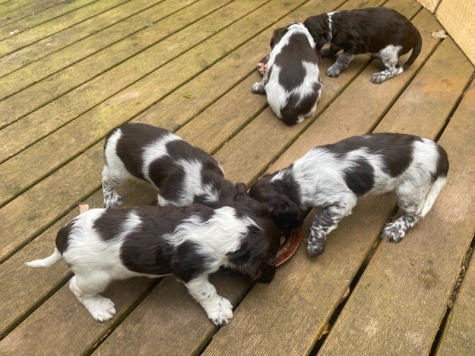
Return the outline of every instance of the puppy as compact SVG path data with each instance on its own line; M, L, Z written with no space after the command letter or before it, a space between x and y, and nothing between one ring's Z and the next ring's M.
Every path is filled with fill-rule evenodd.
M172 274L184 283L192 297L203 307L209 319L216 325L226 324L232 317L232 305L228 300L218 295L216 289L208 280L208 275L218 270L220 266L229 267L247 275L255 282L269 283L275 276L275 260L279 244L278 230L270 219L252 219L229 206L215 210L198 204L184 207L161 207L147 206L130 209L90 209L67 224L58 232L55 252L47 258L25 263L32 267L48 267L63 258L74 273L69 285L72 292L97 321L110 320L116 312L112 301L99 295L111 281L138 276L144 276L152 278Z
M119 208L124 202L114 188L131 176L147 181L159 190L158 199L158 204L163 206L167 205L182 206L194 203L203 204L213 208L229 205L229 201L236 193L236 187L224 178L223 170L217 161L210 155L201 149L192 146L178 136L164 129L140 123L126 123L111 130L107 135L104 150L105 165L102 174L102 186L104 198L104 208Z
M319 56L315 51L315 44L307 29L300 23L293 23L287 27L276 29L271 40L271 52L265 69L265 73L261 82L253 84L252 93L266 94L268 103L276 115L288 125L300 123L307 117L314 116L321 94L322 86L319 70Z
M418 56L422 46L422 38L416 27L405 17L396 11L388 8L380 7L338 11L309 17L305 20L304 24L308 29L314 40L317 48L323 57L335 55L338 51L343 50L342 54L338 57L335 63L327 69L327 75L331 77L338 77L342 69L346 68L357 54L370 53L373 57L381 59L386 69L371 76L371 81L378 84L397 75L408 69ZM411 56L403 66L399 67L399 57L409 52L412 48ZM324 44L330 44L329 48L322 49Z
M307 251L310 257L324 253L326 235L336 228L339 221L345 216L349 215L357 202L357 197L369 194L381 194L395 190L399 206L405 213L392 223L387 224L381 233L391 241L398 242L405 236L406 232L428 213L446 180L449 166L447 154L444 149L433 141L420 137L402 134L382 133L350 137L336 143L313 148L304 156L286 168L258 180L250 189L250 196L267 204L277 226L283 233L301 225L309 208L317 207L322 209L312 222L308 240Z

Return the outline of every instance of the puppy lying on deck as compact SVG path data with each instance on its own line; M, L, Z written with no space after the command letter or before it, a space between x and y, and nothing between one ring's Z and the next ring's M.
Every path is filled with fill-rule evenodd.
M141 123L127 123L112 129L107 136L104 148L105 164L102 174L102 186L104 198L104 207L109 208L119 208L122 204L122 199L114 188L131 176L147 181L159 190L158 199L158 204L163 206L167 205L182 206L194 203L198 203L214 208L231 205L234 198L237 193L236 188L232 183L225 179L222 168L214 158L200 148L192 146L178 136L164 129Z
M386 69L372 75L371 81L378 84L397 75L408 69L418 56L422 46L422 39L418 30L408 19L396 11L388 8L380 7L343 11L337 11L310 17L305 20L304 24L308 29L316 44L316 49L321 52L322 57L332 56L341 50L343 51L334 64L327 69L327 75L331 77L338 77L342 69L346 68L357 54L370 53L373 57L381 59ZM399 67L399 57L409 52L412 48L411 56L403 66ZM330 44L329 48L322 49L324 44Z
M369 194L381 194L395 190L399 206L405 213L392 223L387 224L381 233L391 241L398 242L405 236L406 232L428 213L446 180L449 166L448 158L444 149L433 141L420 137L402 134L382 133L350 137L336 143L313 148L304 156L282 170L263 177L252 186L249 192L251 197L267 204L275 222L280 231L285 233L301 225L309 209L315 207L323 208L312 222L308 240L307 251L310 257L324 253L326 237L337 225L342 218L350 214L357 201L357 197Z
M276 115L288 125L300 123L306 118L314 115L321 95L322 85L318 65L320 60L318 55L315 51L315 44L307 29L300 23L293 23L287 27L276 29L271 40L271 52L265 68L265 72L261 82L253 84L251 92L259 94L266 94L268 103Z
M232 317L232 305L228 300L218 295L215 288L208 280L208 275L218 270L220 266L230 267L250 277L255 282L269 283L275 276L275 260L279 244L279 233L270 219L251 218L230 207L224 207L216 210L200 205L190 205L186 207L159 207L147 206L130 209L94 209L86 211L67 224L58 232L55 252L47 258L25 263L32 267L48 267L63 258L74 273L69 285L72 292L87 309L95 319L102 322L111 319L116 312L112 301L99 295L114 280L139 276L156 277L172 274L184 283L191 295L203 307L209 318L216 325L226 324Z

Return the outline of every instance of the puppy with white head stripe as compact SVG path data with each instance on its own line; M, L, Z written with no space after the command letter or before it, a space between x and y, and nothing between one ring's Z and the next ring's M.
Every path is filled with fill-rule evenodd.
M313 40L305 26L300 23L292 23L288 27L276 29L271 40L271 51L264 75L261 82L253 84L252 93L266 94L268 103L276 115L288 125L300 124L306 117L314 116L321 94L322 86L318 64L320 60Z
M304 22L315 42L317 48L323 57L336 55L342 49L343 51L334 64L327 69L327 75L331 77L338 77L343 69L347 67L357 54L370 53L372 57L381 59L386 69L372 75L371 81L378 84L397 75L408 69L418 56L422 46L422 39L418 30L406 17L394 10L382 7L376 7L341 11L337 11L309 17ZM412 48L411 56L401 68L398 63L399 57L409 52ZM326 44L330 44L329 48L321 48Z
M301 225L309 209L314 207L323 208L312 221L307 248L308 255L315 256L324 252L326 237L337 225L342 218L350 214L357 201L357 197L372 194L381 194L394 191L398 199L398 206L404 211L403 215L393 222L386 225L381 233L391 241L399 242L412 227L429 212L435 200L446 181L449 164L447 154L443 148L433 141L421 137L403 134L382 133L350 137L336 143L313 148L304 156L282 170L263 177L252 186L249 192L251 197L267 204L277 226L282 233L287 233Z
M150 182L158 191L158 204L163 206L167 205L182 206L193 203L199 203L215 208L232 204L234 197L237 193L236 188L232 183L225 179L222 168L214 158L200 148L192 146L178 136L164 129L141 123L127 123L112 129L107 136L104 148L105 165L102 174L102 184L104 199L104 207L109 208L119 208L122 204L122 199L114 188L131 176Z
M110 320L116 312L114 304L111 300L100 295L111 281L138 276L156 277L172 274L185 284L190 294L203 308L212 322L217 325L225 324L233 316L231 302L217 294L215 287L208 280L208 275L218 270L220 266L229 267L249 276L255 282L269 283L275 276L275 262L280 238L277 229L269 218L256 216L252 218L231 207L225 207L214 210L197 204L184 207L161 206L147 206L130 209L92 209L85 212L64 226L57 234L55 252L45 259L28 262L30 267L48 267L63 258L74 274L69 285L72 292L97 321Z

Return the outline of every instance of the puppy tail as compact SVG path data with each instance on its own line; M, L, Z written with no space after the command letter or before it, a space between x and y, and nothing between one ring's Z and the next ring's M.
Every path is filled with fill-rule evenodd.
M403 71L407 70L414 62L417 58L421 51L422 47L422 38L418 30L416 29L415 29L417 37L417 41L412 50L411 56L409 58L405 64L403 65L402 70Z
M61 254L57 248L55 248L55 250L53 254L48 257L44 259L40 259L28 262L24 264L30 267L36 267L34 268L41 267L48 267L54 264L63 258Z
M433 205L442 188L445 184L447 179L447 176L439 176L436 180L432 185L430 189L422 206L420 216L423 217L429 212Z

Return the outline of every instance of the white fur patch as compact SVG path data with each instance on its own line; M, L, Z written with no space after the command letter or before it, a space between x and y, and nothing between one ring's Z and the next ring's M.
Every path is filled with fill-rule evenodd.
M172 133L169 133L165 135L154 141L144 148L143 157L143 163L142 172L145 178L152 184L154 184L150 177L149 170L151 163L161 157L168 155L166 145L170 142L179 140L183 140L180 137ZM160 187L155 187L158 189Z

